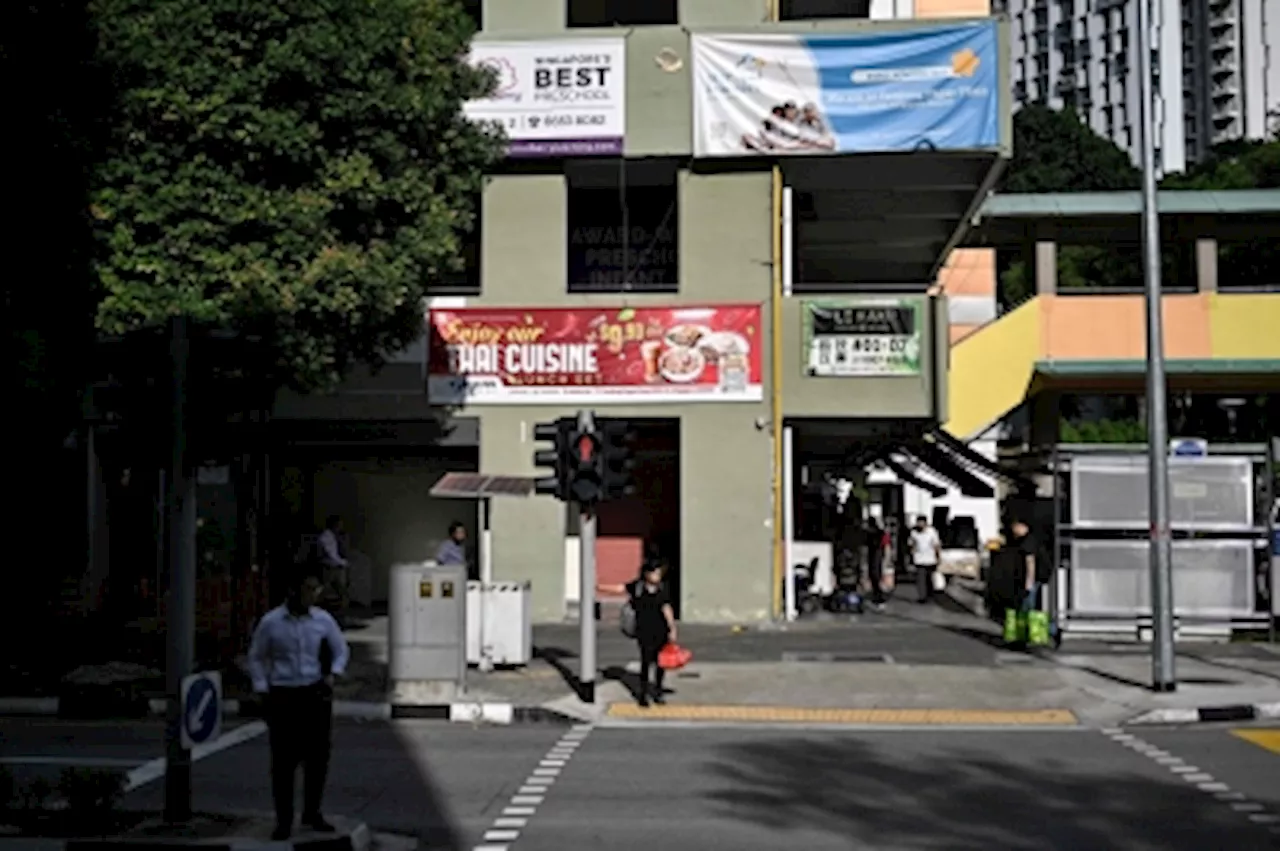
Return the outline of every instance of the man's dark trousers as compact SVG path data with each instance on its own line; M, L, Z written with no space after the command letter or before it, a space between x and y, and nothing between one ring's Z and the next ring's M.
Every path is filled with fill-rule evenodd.
M278 825L286 829L293 825L295 774L300 763L304 768L304 804L302 816L304 821L321 817L320 808L330 759L332 739L332 689L323 683L304 687L271 687L267 699L267 721L269 729L273 801Z
M937 565L925 565L915 564L915 572L917 591L917 602L922 603L928 602L934 596L933 576L937 569Z

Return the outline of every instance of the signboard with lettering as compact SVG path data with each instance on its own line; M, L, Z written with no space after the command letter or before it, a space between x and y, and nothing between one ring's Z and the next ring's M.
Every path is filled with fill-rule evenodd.
M758 401L763 399L761 305L742 305L552 309L495 308L435 310L429 312L428 397L432 404L562 404L708 402Z
M810 376L904 376L920 374L921 364L924 300L917 298L869 298L834 301L805 302L803 334L805 373Z
M514 158L604 156L622 155L625 136L625 38L606 38L557 41L474 41L469 60L492 70L498 79L492 96L466 103L463 110L472 121L499 123L509 140L508 155Z

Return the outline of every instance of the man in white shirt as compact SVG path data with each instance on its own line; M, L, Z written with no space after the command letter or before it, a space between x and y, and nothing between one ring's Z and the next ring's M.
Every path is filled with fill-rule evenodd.
M320 808L331 752L333 677L343 675L349 660L349 649L335 619L327 612L311 605L319 585L303 566L295 567L288 578L285 604L268 611L257 625L250 646L248 662L254 691L264 697L264 714L270 738L272 792L277 823L272 838L278 842L289 838L293 827L295 773L300 762L304 769L304 805L301 824L317 832L333 832L333 828L322 816Z
M940 562L941 552L941 542L938 534L934 528L930 526L926 517L922 515L917 517L916 523L909 536L909 544L911 557L916 577L918 603L927 603L933 595L933 576Z

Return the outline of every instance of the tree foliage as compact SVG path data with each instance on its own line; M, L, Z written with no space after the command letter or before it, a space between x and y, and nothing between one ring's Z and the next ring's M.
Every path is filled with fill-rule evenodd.
M1001 191L1012 193L1033 193L1132 190L1140 187L1141 173L1132 163L1128 155L1111 141L1097 135L1071 111L1052 109L1042 104L1030 104L1019 109L1013 119L1014 141L1013 157L1002 182Z
M459 268L461 240L474 218L473 198L502 147L501 139L462 117L462 102L485 93L492 80L462 61L474 27L456 0L91 0L91 10L100 34L99 57L116 85L110 145L92 173L91 213L97 234L98 328L112 334L159 323L180 312L199 322L258 332L274 343L276 380L304 389L332 385L356 362L376 363L421 335L421 303L430 281Z
M1183 173L1171 175L1162 182L1162 189L1224 190L1280 188L1280 140L1269 140L1228 142L1213 149L1205 159Z

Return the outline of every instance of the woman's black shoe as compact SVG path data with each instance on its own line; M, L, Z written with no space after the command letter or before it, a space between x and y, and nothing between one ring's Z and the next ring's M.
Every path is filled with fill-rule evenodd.
M652 699L654 703L660 705L664 705L666 701L665 697L660 690L653 695Z
M645 696L641 695L638 699L638 705L643 708L647 708L649 705L649 699Z

